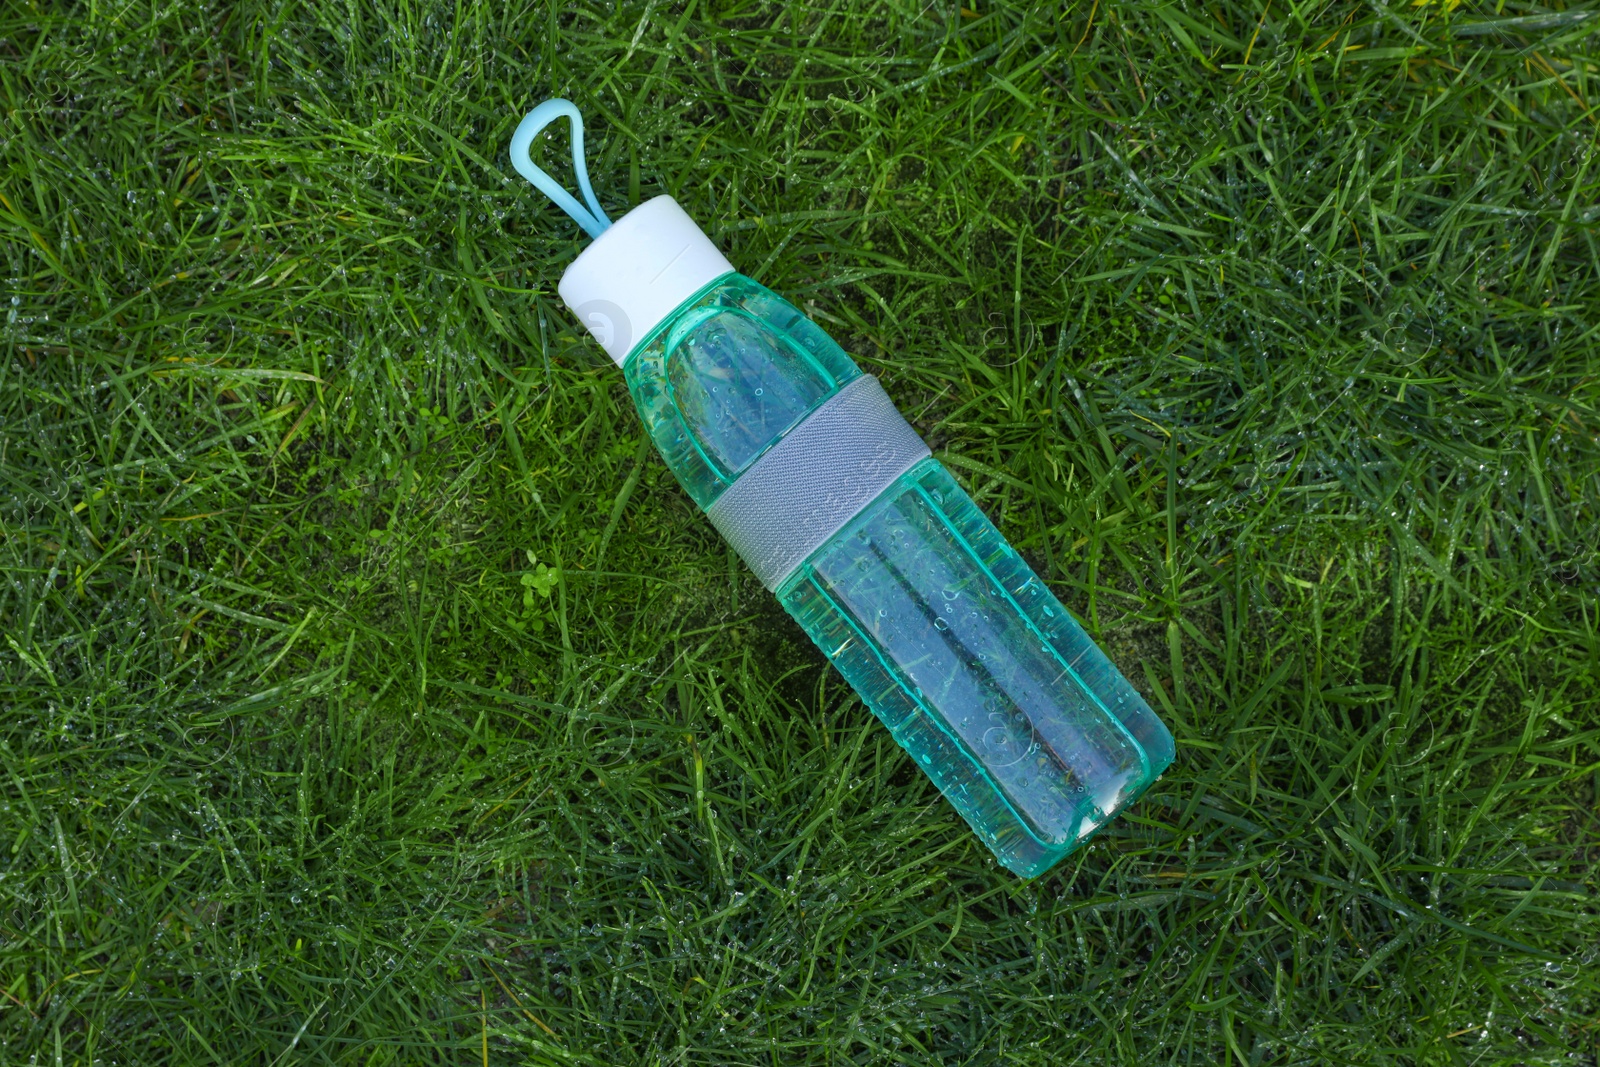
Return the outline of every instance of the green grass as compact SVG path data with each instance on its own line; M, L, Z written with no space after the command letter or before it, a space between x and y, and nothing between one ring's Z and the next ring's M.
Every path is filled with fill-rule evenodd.
M915 4L600 4L12 2L0 17L0 224L6 273L0 403L0 1063L988 1064L1588 1064L1600 1053L1600 18L1592 3L1044 5L1033 11ZM801 304L859 358L1175 730L1179 761L1135 809L1049 875L1027 884L1005 874L726 548L644 444L620 376L553 295L581 234L506 165L508 136L525 108L555 93L585 110L596 190L611 213L670 191L746 271ZM557 172L565 129L540 142Z

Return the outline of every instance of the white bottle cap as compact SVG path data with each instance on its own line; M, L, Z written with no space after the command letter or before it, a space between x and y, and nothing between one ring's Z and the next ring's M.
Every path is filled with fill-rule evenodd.
M712 281L735 270L703 232L671 197L662 195L644 203L615 222L570 264L557 286L560 297L619 366L623 364L635 344L647 336L680 305Z

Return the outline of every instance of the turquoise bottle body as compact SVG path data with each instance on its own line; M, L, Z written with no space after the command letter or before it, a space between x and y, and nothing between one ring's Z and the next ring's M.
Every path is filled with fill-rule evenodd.
M1141 795L1174 759L1173 738L1151 709L939 462L925 452L777 581L774 590L784 607L1007 869L1026 878L1043 873ZM833 340L787 301L742 275L726 272L684 300L620 359L637 410L662 458L698 505L708 512L777 446L856 381L862 372Z

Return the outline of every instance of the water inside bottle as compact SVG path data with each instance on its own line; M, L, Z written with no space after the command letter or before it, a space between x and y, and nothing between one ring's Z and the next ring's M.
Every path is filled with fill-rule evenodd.
M782 603L1007 868L1025 876L1039 875L1139 795L1173 759L1172 735L937 460L928 459L909 471L808 560L778 591ZM638 410L663 457L698 505L707 509L742 470L860 372L841 348L788 302L741 275L730 275L709 286L631 354L623 369Z

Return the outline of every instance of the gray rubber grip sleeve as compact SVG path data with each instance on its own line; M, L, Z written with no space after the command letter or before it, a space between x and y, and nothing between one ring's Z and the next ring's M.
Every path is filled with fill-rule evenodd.
M900 414L876 378L865 374L848 383L769 449L713 502L706 515L768 589L775 591L803 561L842 528L908 469L930 454L930 450Z

